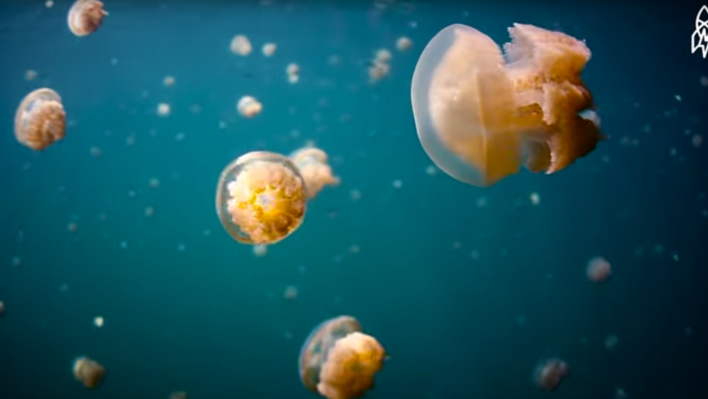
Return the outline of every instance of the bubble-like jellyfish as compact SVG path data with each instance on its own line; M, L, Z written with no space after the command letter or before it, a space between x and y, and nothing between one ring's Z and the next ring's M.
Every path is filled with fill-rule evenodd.
M98 30L102 23L104 17L109 14L104 10L102 1L92 0L77 0L72 6L69 11L68 18L68 26L73 34L80 37L89 35Z
M329 399L348 399L361 397L374 386L374 376L382 368L386 355L385 350L375 338L362 333L362 328L358 320L350 316L341 316L325 321L318 325L310 334L301 349L299 360L300 378L305 387Z
M594 108L591 94L579 76L592 55L585 43L561 32L554 32L530 25L516 24L509 30L512 41L504 45L504 54L490 37L469 26L456 24L444 28L427 44L418 61L413 76L411 91L412 104L418 136L426 152L438 167L457 180L481 187L489 186L508 176L518 172L522 163L532 172L554 173L563 169L595 149L598 141L607 138L600 133L597 125L582 112Z
M593 282L598 283L604 282L609 279L612 273L612 269L610 264L605 258L601 257L595 257L590 259L587 265L586 270L586 275L588 279Z
M22 100L16 111L14 126L16 139L22 144L34 150L43 150L54 143L64 138L66 125L66 114L60 96L53 90L46 88L42 88L31 92Z
M534 369L533 374L533 382L540 388L549 391L555 391L563 378L567 376L569 372L568 366L564 361L557 358L547 358L549 359L544 359L539 362Z
M340 179L333 175L331 167L328 164L328 155L322 150L309 145L296 151L289 157L298 169L306 184L308 199L312 199L327 185L336 185L340 183Z
M248 153L236 159L223 170L219 179L216 196L216 208L221 223L229 234L237 241L250 244L272 244L282 240L295 231L303 222L306 209L306 188L304 180L297 169L287 157L276 153L256 151Z
M247 118L251 118L257 115L261 112L263 107L261 103L255 98L251 96L243 96L238 102L236 107L238 112L243 116Z
M98 388L106 374L106 369L99 363L85 356L83 356L75 360L73 368L73 372L76 379L86 387L92 389Z
M250 40L246 36L242 35L235 35L230 43L230 48L231 52L237 55L245 56L249 55L252 51L252 46Z

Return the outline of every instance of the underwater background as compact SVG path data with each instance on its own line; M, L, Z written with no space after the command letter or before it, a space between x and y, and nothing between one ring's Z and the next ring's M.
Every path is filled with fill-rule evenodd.
M72 36L65 19L72 2L56 0L50 9L41 1L0 1L0 298L6 309L0 320L0 398L168 398L172 391L186 391L190 398L312 398L299 381L297 359L303 340L322 320L345 314L355 316L390 356L367 397L416 399L497 398L707 398L708 346L706 304L708 245L708 145L694 137L707 137L708 60L689 50L700 3L580 2L470 2L271 1L105 1L108 15L99 31L86 38ZM595 96L603 132L612 137L565 170L552 175L523 172L488 188L476 188L430 170L431 162L418 141L410 101L410 79L423 46L440 30L453 22L471 25L503 44L514 21L555 29L586 40L593 54L582 77ZM239 155L258 149L290 154L310 140L327 152L341 185L325 188L309 205L304 224L294 234L257 257L251 246L236 243L223 229L215 212L216 184L222 169ZM49 86L61 95L69 123L65 139L41 153L18 144L13 133L14 111L27 92ZM570 375L553 394L539 390L530 378L538 360L554 355L568 362ZM88 390L72 376L72 362L82 354L98 361L109 371L100 389ZM366 68L379 47L392 51L391 75L371 85ZM587 281L585 267L597 255L612 263L613 277L603 286ZM238 115L236 101L249 94L263 102L263 111L251 120ZM247 58L229 52L229 43L235 34L246 34L255 48ZM292 61L301 65L300 82L289 85L284 67ZM398 36L409 36L414 46L405 53L394 49ZM259 50L266 41L277 44L277 52L267 59ZM169 117L157 116L158 103L171 105ZM297 299L283 298L287 286L297 287ZM176 79L173 88L161 84L168 74ZM24 79L27 69L38 72L35 80ZM98 315L106 321L99 329L92 322Z

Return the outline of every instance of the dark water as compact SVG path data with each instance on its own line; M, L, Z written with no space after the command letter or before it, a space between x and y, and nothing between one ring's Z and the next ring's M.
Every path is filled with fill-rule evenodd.
M397 3L382 10L365 1L295 2L197 2L105 1L110 14L97 34L79 39L65 25L70 2L58 1L48 10L40 0L0 2L0 184L0 299L6 306L0 322L0 398L167 398L172 391L185 390L194 398L313 398L300 384L296 362L301 344L313 327L326 318L351 313L385 346L391 358L379 374L371 398L441 399L474 398L615 398L619 387L632 398L706 398L707 340L706 302L708 246L708 143L695 147L692 136L706 137L707 88L699 80L708 73L708 60L689 51L699 3L598 2L527 5L501 2ZM594 54L583 76L594 94L608 141L561 173L548 176L523 173L486 190L466 185L439 173L430 177L425 170L431 163L417 140L409 93L412 71L425 43L451 22L472 25L502 44L513 21L561 30L586 40ZM327 151L342 184L324 189L310 204L305 222L295 234L256 258L251 247L235 243L222 229L213 206L220 170L238 155L258 148L288 154L311 139ZM12 132L15 109L25 94L44 85L60 93L70 122L65 139L42 153L18 145ZM544 356L558 356L568 363L572 375L551 395L531 384L533 366ZM84 354L105 365L109 373L100 389L91 392L72 378L72 361ZM391 76L374 85L367 84L366 66L375 49L392 49ZM612 263L614 275L606 285L593 285L584 276L588 259L601 255ZM265 107L253 120L239 117L234 106L242 95L255 95ZM241 32L255 45L252 55L240 58L229 52L230 39ZM297 86L286 82L285 65L297 61L302 71ZM395 40L406 34L415 44L406 54L395 50ZM259 47L270 40L279 46L273 58L262 57ZM162 119L155 113L159 102L171 103L172 115ZM289 284L298 287L299 298L288 303L282 293ZM167 74L176 77L174 88L161 84ZM619 341L610 351L604 340L614 334ZM93 318L105 317L103 329L94 328ZM32 82L24 78L30 68L39 74ZM327 63L332 54L342 59L337 67ZM541 197L537 207L528 200L533 192ZM158 189L149 188L150 178L160 179ZM352 189L362 193L359 201L350 200ZM156 210L151 218L143 213L148 205Z

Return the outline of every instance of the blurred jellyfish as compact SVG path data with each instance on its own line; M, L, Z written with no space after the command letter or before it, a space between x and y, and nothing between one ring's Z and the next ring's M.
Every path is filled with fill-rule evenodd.
M70 9L68 16L68 24L70 29L73 34L80 37L89 35L98 30L102 23L104 17L109 14L103 9L103 3L96 0L77 0Z
M66 123L66 116L61 99L55 91L47 88L40 88L26 95L16 110L14 125L16 139L22 144L34 150L43 150L54 143L64 138Z
M266 255L268 250L268 246L266 245L254 245L253 248L253 254L257 257L262 257Z
M285 288L283 295L284 299L291 301L297 299L298 295L298 288L292 285L290 285Z
M45 3L45 7L48 8L52 8L54 4L53 0L47 0Z
M73 233L77 232L78 228L78 226L76 222L70 222L67 227L67 231L71 233Z
M275 53L276 49L276 45L272 43L266 43L262 48L262 52L264 56L269 57L271 56Z
M618 336L615 334L610 334L606 336L604 343L604 345L607 350L611 350L615 349L618 344L619 340Z
M96 316L93 321L94 325L98 328L102 328L104 324L104 318L100 316Z
M390 66L387 62L377 61L376 60L371 63L368 70L369 74L369 81L373 83L384 78L389 75L390 70Z
M252 96L243 96L238 102L236 107L238 112L243 116L247 118L251 118L255 116L261 112L263 107L261 103Z
M231 52L237 55L246 56L250 54L252 50L251 44L249 40L246 36L242 35L237 35L233 37L233 38L230 44L230 48Z
M375 61L380 62L387 63L391 61L392 57L392 55L390 51L386 49L380 49L376 52L375 57Z
M171 111L171 106L167 103L159 103L158 106L157 110L157 114L162 117L165 117L169 115Z
M537 206L540 204L541 199L539 194L535 192L534 192L530 194L529 199L532 205Z
M83 356L75 360L73 368L73 372L76 379L86 387L92 389L98 388L106 374L105 368L97 362L85 356Z
M289 83L294 84L298 82L299 81L299 77L300 69L299 65L294 63L290 63L286 68L286 72L288 76L288 79Z
M294 152L290 157L293 163L298 169L306 184L308 199L312 199L327 185L336 185L340 183L340 179L332 174L332 170L328 163L328 156L324 151L318 148L308 145Z
M151 178L148 183L149 187L154 189L159 187L160 183L158 179L156 178Z
M329 399L348 399L361 397L374 386L374 376L382 368L386 355L385 350L375 338L362 333L361 325L355 318L348 316L341 316L322 322L312 331L301 348L299 360L299 368L301 381L306 388Z
M216 207L221 224L232 237L239 242L251 244L273 244L287 237L299 227L304 219L306 208L306 188L305 183L296 166L283 155L269 152L250 152L236 159L223 170L218 181L216 197Z
M5 306L3 301L0 301L0 316L3 316L5 312Z
M171 76L166 76L163 81L163 85L167 87L171 87L174 86L175 82L175 78Z
M151 206L147 206L144 210L144 215L147 217L152 217L155 213L155 208Z
M36 71L32 70L27 70L25 74L25 78L27 81L31 81L35 79L37 76L38 75Z
M629 395L627 393L623 388L619 387L617 387L615 393L615 399L628 399Z
M11 262L12 266L16 268L21 266L22 264L22 259L18 256L14 256Z
M531 171L549 174L560 171L595 149L598 141L608 138L599 132L599 127L580 112L594 109L593 98L579 76L592 55L585 43L561 32L554 32L530 25L516 24L509 31L513 42L504 45L504 53L490 37L469 26L456 24L444 28L425 47L416 65L411 86L411 97L418 137L425 151L438 167L457 180L481 187L489 186L519 171L522 164Z
M557 358L547 358L549 359L544 359L539 362L534 369L533 374L533 382L541 389L549 391L555 391L562 379L568 375L569 371L567 364L563 361Z
M186 392L182 391L177 391L179 392L175 392L171 393L170 398L171 399L188 399L188 395Z
M412 41L407 37L403 36L398 39L396 43L396 48L401 52L409 50L412 46Z
M593 257L588 263L586 268L586 272L587 278L591 281L596 283L600 283L606 281L610 277L612 272L610 263L602 257Z

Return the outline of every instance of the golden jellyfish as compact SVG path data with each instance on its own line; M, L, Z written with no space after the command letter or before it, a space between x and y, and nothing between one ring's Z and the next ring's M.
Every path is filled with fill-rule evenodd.
M374 375L382 369L386 354L385 350L374 337L362 333L362 327L358 320L350 316L340 316L323 322L316 327L307 338L301 349L299 359L299 369L301 381L306 388L329 399L349 399L361 397L374 386Z
M298 75L300 72L300 68L298 64L294 63L291 63L287 65L286 70L287 74L290 75Z
M73 370L75 378L85 386L90 389L95 389L100 385L106 373L106 369L101 364L85 356L75 359Z
M272 56L275 52L277 47L276 44L272 43L266 43L262 48L262 52L264 56L268 57Z
M16 110L14 127L16 139L22 144L34 150L43 150L55 142L64 139L66 123L66 114L63 107L61 99L55 91L47 88L40 88L26 95Z
M307 146L294 152L290 157L293 163L298 169L306 184L308 199L313 199L326 185L336 185L340 183L340 179L333 175L332 169L328 164L328 156L323 150L311 146Z
M230 48L231 52L237 55L246 56L250 54L252 50L252 46L249 40L246 36L242 35L235 35L230 44Z
M392 59L392 55L390 51L386 49L380 49L376 52L375 57L375 61L383 63L388 63Z
M103 4L101 1L93 0L77 0L70 9L68 16L68 24L70 29L73 34L80 37L89 35L98 30L102 23L104 17L109 14L103 9Z
M221 224L232 237L239 242L258 245L273 244L282 240L298 229L304 219L306 208L306 188L304 180L297 169L287 157L276 153L255 151L248 153L236 159L223 170L219 179L216 196L216 207Z
M396 43L396 47L399 51L403 52L409 50L412 46L412 40L407 37L403 36L398 39Z
M157 112L158 116L163 117L168 117L171 111L171 107L170 104L166 103L159 103L157 108Z
M261 112L263 107L261 103L258 100L251 96L243 96L238 102L236 107L238 112L243 116L247 118L251 118L255 116Z
M522 163L531 171L549 174L559 171L594 150L598 142L606 137L601 134L597 125L584 117L583 111L593 109L593 98L579 76L592 55L585 43L561 32L554 32L530 25L516 24L509 30L512 41L504 45L504 54L490 37L468 26L457 24L444 28L427 44L418 61L413 76L411 91L412 104L418 136L425 151L438 167L457 180L480 187L489 186L508 176L518 172Z

